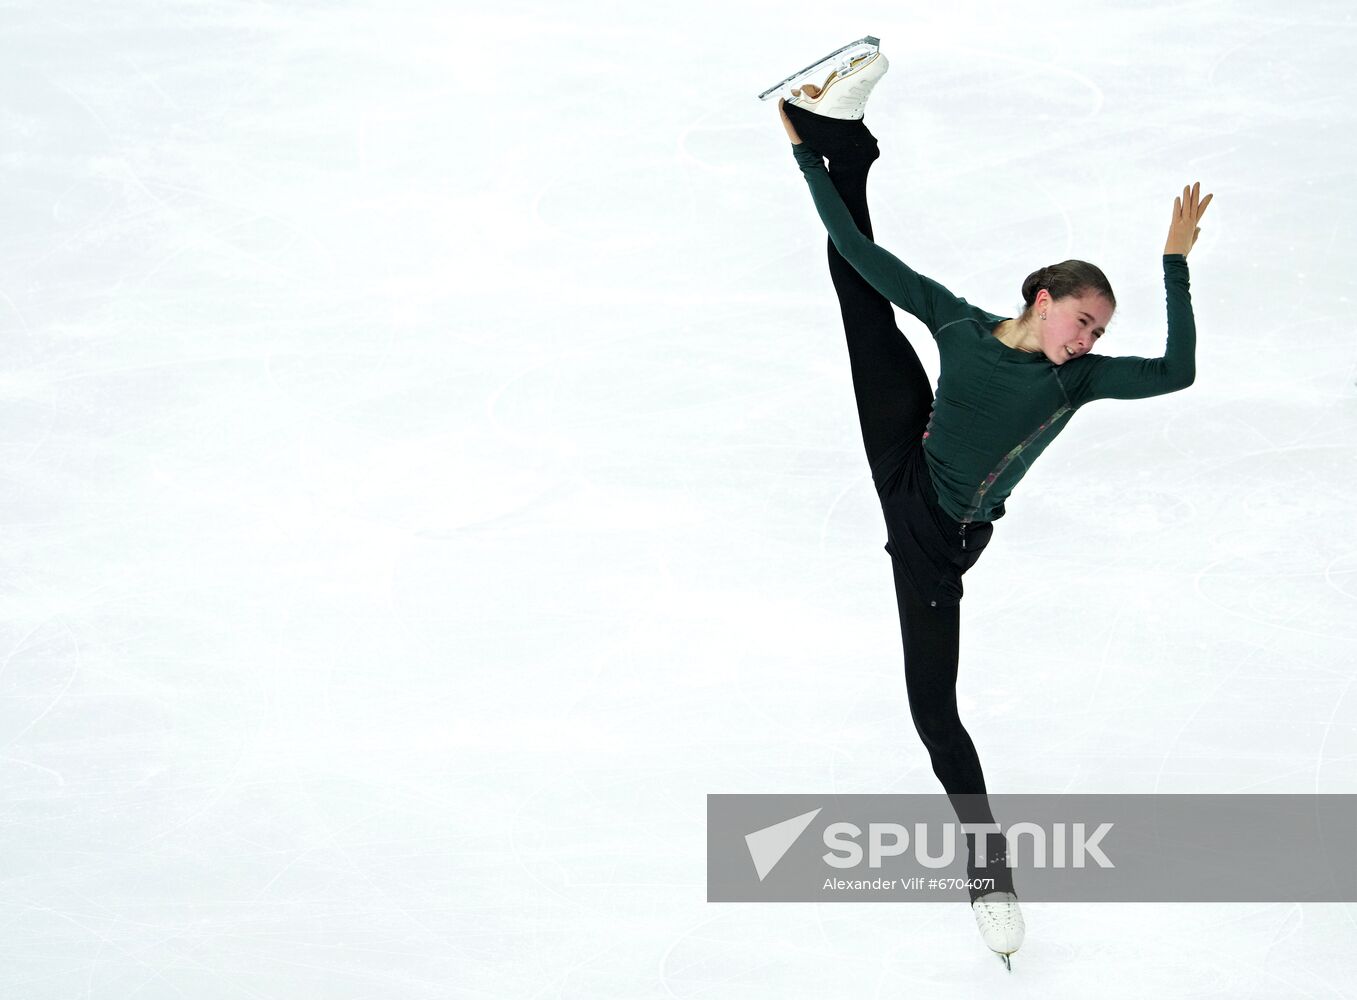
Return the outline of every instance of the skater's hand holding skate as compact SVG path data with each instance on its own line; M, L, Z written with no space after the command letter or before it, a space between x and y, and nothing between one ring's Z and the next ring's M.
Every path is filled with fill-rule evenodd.
M1213 195L1209 193L1204 199L1198 200L1200 184L1196 182L1190 187L1185 187L1181 198L1175 197L1175 200L1169 235L1163 253L1187 255L1201 232L1197 225Z
M780 98L778 102L778 109L785 129L791 141L795 145L800 145L802 140L783 109L786 100Z

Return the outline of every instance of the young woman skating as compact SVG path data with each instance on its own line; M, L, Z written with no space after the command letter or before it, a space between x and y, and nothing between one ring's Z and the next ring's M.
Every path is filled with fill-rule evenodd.
M867 171L881 153L863 118L866 100L889 64L870 35L789 78L762 97L800 80L823 79L824 83L798 85L778 107L797 161L828 234L829 271L839 300L864 446L886 524L902 636L910 713L937 775L963 822L992 823L979 756L958 715L956 697L962 576L980 558L1017 482L1080 407L1095 400L1146 398L1187 388L1195 379L1195 329L1186 259L1211 194L1200 199L1198 183L1176 198L1162 261L1167 299L1167 345L1162 358L1114 357L1093 353L1117 307L1111 286L1099 268L1081 260L1069 260L1035 270L1021 285L1025 308L1018 317L1002 317L974 306L873 243L866 196ZM975 838L968 835L968 875L985 887L971 889L972 907L986 943L1009 964L1025 933L1002 838L991 837L984 865L977 863ZM892 302L923 322L937 343L941 366L936 397L914 349L895 323Z

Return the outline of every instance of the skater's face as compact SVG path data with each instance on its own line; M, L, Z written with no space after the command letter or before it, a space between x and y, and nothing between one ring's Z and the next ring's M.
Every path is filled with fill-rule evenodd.
M1079 297L1069 296L1053 301L1048 291L1042 288L1034 304L1034 313L1040 328L1042 350L1052 363L1060 365L1090 352L1111 320L1114 308L1104 296L1094 293L1089 293Z

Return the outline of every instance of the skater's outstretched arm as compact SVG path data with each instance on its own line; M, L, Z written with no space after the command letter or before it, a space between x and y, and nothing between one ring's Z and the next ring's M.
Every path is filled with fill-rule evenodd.
M1077 404L1104 398L1127 399L1145 398L1181 390L1191 385L1195 379L1196 328L1190 293L1189 274L1185 254L1165 254L1162 259L1167 305L1167 342L1164 356L1157 358L1121 357L1090 354L1083 357L1077 366L1069 366L1071 393Z
M873 288L892 302L920 319L936 337L938 327L968 306L941 284L916 272L892 254L877 245L859 230L825 168L822 157L805 143L792 145L793 152L810 189L815 206L837 250Z
M1166 292L1168 336L1165 355L1155 359L1086 355L1071 374L1075 376L1071 389L1078 403L1101 398L1135 399L1173 392L1190 386L1195 380L1196 327L1191 300L1187 258L1201 231L1198 225L1214 195L1209 193L1202 199L1199 182L1184 188L1181 198L1175 197L1170 226L1162 257Z

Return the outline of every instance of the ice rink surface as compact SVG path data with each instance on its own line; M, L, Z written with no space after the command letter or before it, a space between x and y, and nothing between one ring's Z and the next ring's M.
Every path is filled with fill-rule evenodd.
M874 33L892 61L866 113L883 151L871 184L877 242L978 306L1012 317L1027 273L1072 256L1100 265L1120 303L1100 352L1157 357L1165 344L1162 247L1175 194L1195 179L1215 195L1189 263L1199 339L1197 383L1179 394L1085 407L1013 493L987 553L966 578L959 701L993 792L1357 793L1357 339L1353 336L1355 11L1336 2L860 4L634 3L0 3L0 393L4 514L0 678L0 996L14 1000L559 998L1334 997L1357 995L1357 905L1027 904L1028 937L1009 975L983 946L966 905L718 905L705 902L705 795L718 792L937 792L908 713L884 528L863 455L823 230L773 108L754 95L835 46ZM934 377L938 354L923 325L897 316Z

